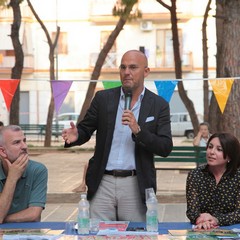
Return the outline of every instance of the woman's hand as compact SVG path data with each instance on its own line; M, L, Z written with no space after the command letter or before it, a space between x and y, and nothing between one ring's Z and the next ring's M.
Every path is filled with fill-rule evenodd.
M217 228L218 226L218 222L217 218L216 218L210 214L208 213L203 213L197 218L196 222L195 229L200 229L198 230L202 229L207 230L214 228Z

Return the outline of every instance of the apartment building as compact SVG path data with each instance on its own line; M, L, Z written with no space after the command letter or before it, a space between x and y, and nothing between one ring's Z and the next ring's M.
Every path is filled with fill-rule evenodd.
M59 112L79 112L83 103L91 74L99 53L120 18L112 16L112 8L117 0L71 0L67 1L61 0L50 1L44 0L31 0L36 11L46 26L51 37L55 38L57 25L60 27L60 35L55 57L55 77L59 80L70 80L74 82ZM168 80L175 79L175 75L170 16L169 11L154 0L139 0L138 7L142 13L142 18L133 20L125 25L113 46L106 59L96 88L101 90L103 80L119 80L118 68L122 54L129 49L137 49L144 50L148 58L151 73L146 80L146 86L153 91L157 92L153 80ZM21 91L20 108L20 123L44 123L46 119L50 99L49 62L48 58L49 50L46 37L41 27L34 17L25 0L21 5L22 13L22 22L20 34L20 40L22 44L24 53L24 68L20 86ZM203 110L202 73L202 26L203 16L208 0L177 0L178 25L184 84L189 97L194 102L197 113L202 114ZM14 64L14 52L10 36L12 17L12 9L0 10L0 79L9 79L11 75L11 69ZM209 76L215 77L215 69L216 39L215 32L215 20L212 16L215 10L211 10L208 20ZM180 99L176 88L170 103L171 112L186 111ZM8 121L8 112L5 106L3 98L0 93L0 117L6 124Z

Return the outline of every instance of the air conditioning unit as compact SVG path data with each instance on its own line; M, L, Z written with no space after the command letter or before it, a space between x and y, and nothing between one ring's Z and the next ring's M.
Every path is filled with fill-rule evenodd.
M142 21L140 24L140 29L143 31L149 31L153 30L153 25L152 21Z

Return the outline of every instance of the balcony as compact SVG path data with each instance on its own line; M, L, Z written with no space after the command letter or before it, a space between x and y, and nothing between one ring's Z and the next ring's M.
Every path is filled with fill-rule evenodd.
M0 11L0 20L3 20L5 22L11 21L12 23L13 17L13 12L12 8L1 8ZM26 3L22 3L20 6L21 9L22 21L26 21L30 19L31 21L32 17L32 13L30 9Z
M15 61L15 56L4 56L4 55L0 53L0 73L8 73L14 67ZM26 72L30 73L33 72L34 68L34 60L33 55L28 55L24 56L24 67L23 71Z
M91 0L89 13L90 17L90 21L100 24L113 23L119 19L112 15L112 10L117 1L111 0L113 1L105 0ZM170 14L169 10L164 7L160 4L154 0L140 0L137 7L142 13L142 20L150 20L155 22L159 22L163 23L170 22ZM178 0L177 3L177 11L179 22L185 21L189 20L192 15L192 0Z
M148 54L148 60L149 66L151 69L151 71L155 71L174 72L175 70L174 57L172 53L161 52L160 54L159 52L157 53ZM109 53L106 58L106 59L102 68L102 71L109 72L113 72L118 71L118 67L119 67L122 55L122 54L113 53ZM191 52L183 52L181 56L182 62L182 70L185 71L192 71L193 67L192 54ZM90 56L90 68L94 67L97 60L98 56L99 53L91 53Z

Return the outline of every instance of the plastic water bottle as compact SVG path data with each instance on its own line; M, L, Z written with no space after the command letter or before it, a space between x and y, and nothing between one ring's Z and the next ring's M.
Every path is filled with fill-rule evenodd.
M87 199L86 194L81 194L81 200L79 201L78 218L78 234L84 235L89 234L90 223L89 222L89 203Z
M147 207L146 218L146 227L147 231L152 232L158 232L158 202L155 193L150 193L150 195L146 202Z

